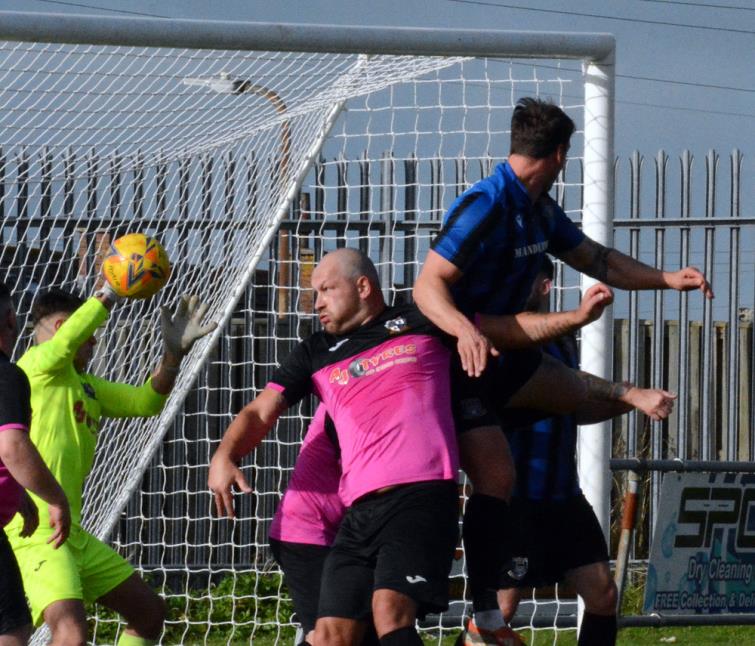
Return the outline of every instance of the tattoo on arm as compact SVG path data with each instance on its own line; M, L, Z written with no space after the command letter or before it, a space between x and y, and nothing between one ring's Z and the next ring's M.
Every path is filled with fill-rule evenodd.
M579 376L586 385L588 397L590 399L604 401L617 401L629 391L631 384L623 383L610 382L591 374L579 371Z
M572 332L568 324L557 319L545 317L541 315L535 314L538 318L535 323L534 328L534 337L532 337L534 341L546 341L558 338L564 335Z
M586 270L587 273L601 282L608 282L608 259L613 250L598 243L593 243L593 256Z

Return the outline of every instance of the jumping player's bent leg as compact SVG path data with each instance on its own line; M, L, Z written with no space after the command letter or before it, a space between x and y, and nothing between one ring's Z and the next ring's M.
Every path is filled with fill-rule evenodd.
M508 501L514 485L514 466L507 440L500 428L495 425L468 430L458 436L462 467L473 484L473 493L467 502L464 515L463 534L467 568L475 612L479 613L497 609L496 591L498 571L511 556L511 547L508 539Z
M157 642L161 634L167 610L164 600L158 595L140 578L138 574L134 573L125 581L98 599L99 603L119 613L127 622L126 632L118 643L122 646L146 646Z
M584 600L585 608L578 644L582 646L602 645L610 646L616 643L617 625L616 608L618 593L607 562L598 562L573 569L566 573L566 581L574 587L578 595Z
M543 354L541 363L526 383L510 397L506 405L509 408L522 408L538 410L548 413L561 415L575 413L587 398L588 393L586 385L577 372L556 359L547 354Z
M503 432L498 412L505 402L531 378L541 361L541 353L537 351L507 353L489 367L479 379L468 378L456 365L452 371L454 408L462 467L472 483L473 490L465 509L463 532L467 569L472 595L474 615L479 628L494 631L503 626L496 595L499 574L512 555L512 540L508 503L514 484L515 470L508 442Z

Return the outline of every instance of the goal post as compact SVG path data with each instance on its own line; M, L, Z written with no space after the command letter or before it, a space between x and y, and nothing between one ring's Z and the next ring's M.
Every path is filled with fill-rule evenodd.
M407 296L444 211L458 193L505 157L510 113L520 96L539 95L556 101L579 124L567 172L557 186L559 201L595 241L611 246L613 206L613 130L614 38L601 34L304 25L0 12L0 179L4 242L0 275L22 296L22 321L36 292L48 286L88 289L96 282L97 255L105 237L137 228L159 235L176 266L170 284L153 302L119 306L106 329L99 367L103 376L138 383L159 355L159 334L143 333L156 327L158 306L190 290L208 301L219 329L192 351L163 413L154 420L107 423L100 432L98 455L84 498L86 527L102 538L113 536L123 553L140 555L153 547L127 534L163 533L157 563L167 563L169 550L212 560L222 553L222 568L207 567L207 587L244 554L253 561L264 552L264 529L286 479L310 411L306 405L292 412L252 460L259 495L246 508L254 523L237 522L229 533L214 526L202 480L209 453L240 405L264 387L265 376L295 340L313 328L312 303L306 277L318 255L344 243L360 245L375 260L390 298ZM578 455L584 491L608 530L610 426L583 428ZM611 378L612 325L606 316L582 331L582 368ZM560 300L575 302L579 278L562 271ZM255 630L267 622L255 617L231 622ZM232 599L241 606L249 598L233 585ZM146 572L155 562L139 555L137 562ZM245 552L233 551L239 535L246 537ZM200 527L212 532L212 540L193 535ZM185 582L186 605L194 597ZM194 570L184 578L197 584Z

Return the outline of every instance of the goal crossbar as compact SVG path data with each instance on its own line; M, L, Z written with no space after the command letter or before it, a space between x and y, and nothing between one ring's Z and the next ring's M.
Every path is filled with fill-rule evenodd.
M199 49L253 50L443 56L467 55L475 56L579 59L611 64L615 50L615 39L612 34L602 33L422 28L370 26L343 26L131 17L1 11L0 16L0 39L8 40L155 47L181 47Z

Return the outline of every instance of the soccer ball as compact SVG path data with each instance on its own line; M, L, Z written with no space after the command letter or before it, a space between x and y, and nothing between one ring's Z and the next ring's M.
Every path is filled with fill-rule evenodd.
M140 233L132 233L123 236L112 242L108 255L104 259L102 265L102 273L113 290L120 296L141 299L151 297L165 285L171 273L170 263L166 252L156 238Z

